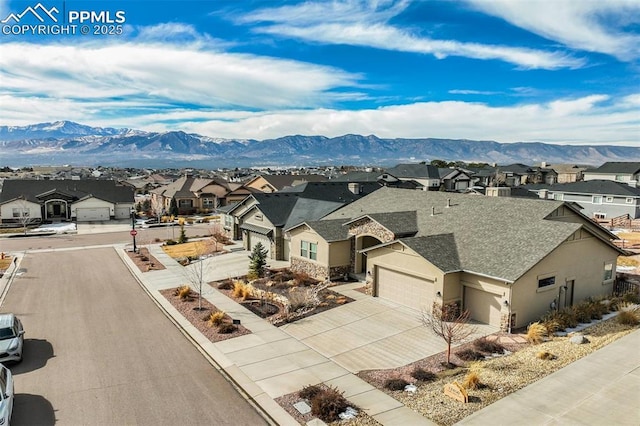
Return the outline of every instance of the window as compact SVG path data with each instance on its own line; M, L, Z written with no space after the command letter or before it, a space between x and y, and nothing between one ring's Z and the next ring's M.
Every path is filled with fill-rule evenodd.
M553 195L553 199L559 201L563 201L564 199L564 194L560 193L554 193Z
M627 197L626 200L625 200L627 204L632 204L633 202L633 198L631 197Z
M263 221L263 215L261 214L256 214L254 217L255 220L259 221Z
M190 199L180 199L179 202L179 207L182 208L191 208L192 206L192 200Z
M606 213L594 213L593 216L596 219L606 219Z
M613 276L613 262L609 262L604 264L604 272L603 281L608 281L612 280Z
M605 202L610 203L614 202L613 201L613 197L609 197L609 196L605 198Z
M624 181L624 176L622 175L615 175L615 181Z
M317 260L317 243L312 243L305 241L301 241L301 243L300 256L303 257L308 258L312 260Z
M602 196L592 196L592 203L595 204L602 204Z
M30 216L29 211L29 209L19 208L13 208L12 210L12 214L13 218L28 217Z
M213 207L214 205L214 200L211 198L204 198L203 197L202 202L203 207Z
M553 276L551 277L543 278L538 280L538 288L542 288L550 286L553 286L555 283L555 276Z

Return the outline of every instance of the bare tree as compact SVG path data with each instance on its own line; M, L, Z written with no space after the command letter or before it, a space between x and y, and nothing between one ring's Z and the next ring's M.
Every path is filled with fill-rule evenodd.
M442 338L447 343L447 349L446 362L448 367L450 365L451 345L461 343L467 340L470 336L476 332L476 327L469 325L470 314L469 310L461 311L457 304L446 304L442 306L434 302L430 313L422 312L422 323L436 335Z
M164 206L162 200L158 197L151 197L151 203L150 207L153 214L157 219L158 223L161 223L161 217L164 212Z
M18 213L19 215L17 219L22 226L25 236L27 232L27 226L32 222L32 218L30 212L30 208L28 202L22 196L15 202L18 206Z
M184 267L183 271L186 278L193 286L197 288L198 294L198 310L202 311L202 300L203 286L205 282L207 273L210 267L210 263L205 262L206 258L205 254L208 252L207 247L208 241L203 241L194 245L195 249L194 261ZM212 244L216 244L214 240Z

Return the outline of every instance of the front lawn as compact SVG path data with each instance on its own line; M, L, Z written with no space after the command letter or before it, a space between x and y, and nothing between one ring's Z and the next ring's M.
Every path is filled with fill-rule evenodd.
M163 245L162 248L168 255L177 260L186 259L192 259L213 254L222 250L222 245L213 241L210 238L205 240L201 240L179 244L169 245Z

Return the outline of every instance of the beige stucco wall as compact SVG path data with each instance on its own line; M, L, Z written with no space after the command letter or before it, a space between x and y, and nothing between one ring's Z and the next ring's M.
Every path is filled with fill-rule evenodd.
M438 291L443 292L443 282L444 274L442 271L409 248L399 243L394 243L392 245L369 251L367 255L367 270L374 272L378 266L406 273L429 280L434 282L434 289L433 300L437 300L435 293Z
M329 267L344 266L350 266L351 248L351 240L347 240L345 241L341 241L329 243ZM319 252L320 250L320 244L319 246Z
M523 327L536 320L550 310L553 302L558 303L560 289L567 281L574 280L573 303L576 304L589 297L611 294L613 287L613 278L603 284L604 266L608 261L613 263L612 277L615 278L615 269L618 252L614 249L586 232L581 232L582 239L564 242L513 284L513 291L511 303L511 309L516 315L516 327ZM538 279L554 275L556 284L538 289Z
M29 216L33 219L42 219L41 208L39 204L24 200L15 200L17 201L8 202L0 206L0 218L5 221L19 220L19 218L13 218L13 209L15 208L27 210L29 211Z

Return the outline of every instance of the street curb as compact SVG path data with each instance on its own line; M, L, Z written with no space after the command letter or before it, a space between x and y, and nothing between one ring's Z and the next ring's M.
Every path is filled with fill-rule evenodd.
M13 268L9 276L6 280L7 281L4 285L1 291L0 296L0 308L3 304L6 296L15 278L15 275L24 256L18 256L17 254L13 254L15 260L12 262ZM4 275L0 280L4 281L5 277ZM6 271L5 274L6 275Z
M237 368L231 368L236 366L226 359L223 354L218 354L220 358L225 358L224 366L213 356L201 345L196 337L191 334L185 326L186 320L180 321L180 314L165 298L159 299L154 294L141 280L136 271L136 267L126 254L123 247L112 246L132 275L143 290L164 314L196 348L207 360L270 425L276 426L285 424L298 425L296 421L281 407L249 378ZM241 383L250 384L255 388L253 392L249 392ZM175 318L169 311L175 311ZM272 407L264 407L268 404Z

